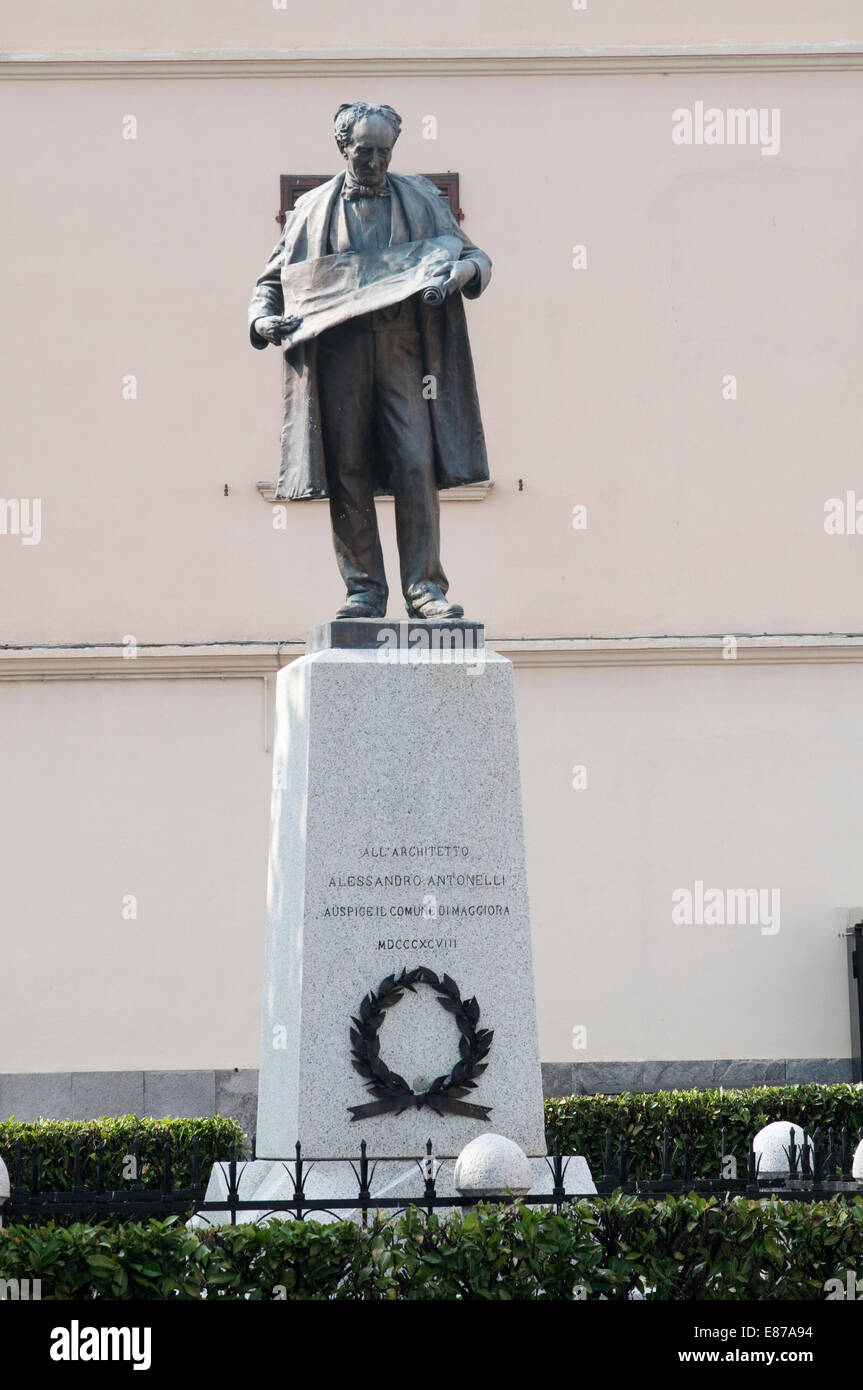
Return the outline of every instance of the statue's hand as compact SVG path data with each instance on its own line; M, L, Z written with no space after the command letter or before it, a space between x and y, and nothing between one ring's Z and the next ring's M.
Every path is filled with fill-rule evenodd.
M254 327L257 334L273 345L279 346L286 337L290 336L302 324L302 318L295 315L280 316L274 315L258 318L255 322Z
M472 281L477 272L477 268L472 260L465 258L446 265L440 271L436 279L444 277L442 287L446 295L458 292Z

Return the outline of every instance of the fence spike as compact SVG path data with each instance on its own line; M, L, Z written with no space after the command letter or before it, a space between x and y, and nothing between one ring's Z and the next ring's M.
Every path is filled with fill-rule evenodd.
M228 1201L231 1217L231 1225L235 1227L237 1214L236 1203L238 1199L236 1147L236 1143L232 1141L229 1152L229 1168Z
M558 1209L566 1196L565 1183L565 1176L566 1166L564 1162L560 1140L558 1138L554 1150L552 1171L553 1179L552 1195L555 1199Z
M828 1130L828 1148L826 1164L827 1166L826 1176L828 1180L834 1180L839 1167L841 1154L834 1127L832 1125Z
M687 1131L683 1136L683 1148L682 1179L685 1185L692 1181L692 1171L690 1141L690 1137Z
M811 1179L812 1171L811 1163L812 1153L812 1147L809 1135L808 1126L804 1126L803 1131L803 1144L801 1158L801 1172L804 1179Z
M297 1203L297 1209L296 1214L298 1219L303 1220L303 1205L305 1198L303 1183L304 1163L301 1144L298 1139L295 1146L294 1199Z
M798 1147L795 1140L795 1132L793 1124L789 1131L789 1146L786 1152L789 1168L789 1177L794 1180L797 1176L798 1156Z
M758 1174L760 1166L760 1156L756 1158L754 1143L754 1134L750 1133L748 1137L747 1173L748 1181L752 1184L756 1184L758 1180Z
M819 1185L823 1181L826 1157L821 1127L817 1127L813 1135L813 1183Z
M430 1218L434 1211L434 1200L436 1196L436 1171L433 1156L433 1145L430 1137L426 1144L426 1151L424 1197L426 1204L426 1213Z
M670 1142L669 1133L667 1126L663 1128L661 1157L662 1163L662 1181L671 1181L673 1178L673 1147Z
M842 1127L841 1136L841 1175L843 1181L853 1181L853 1173L852 1169L853 1161L850 1145L850 1138L847 1125Z
M626 1184L628 1177L628 1148L626 1134L621 1134L618 1149L618 1172L619 1182L621 1186Z
M358 1199L361 1209L361 1219L363 1227L368 1225L368 1208L370 1196L369 1167L369 1161L367 1155L367 1140L362 1139L360 1145L359 1171L350 1163L359 1186Z
M613 1156L614 1152L612 1128L607 1127L605 1135L604 1181L613 1184L614 1180L613 1164L614 1160Z

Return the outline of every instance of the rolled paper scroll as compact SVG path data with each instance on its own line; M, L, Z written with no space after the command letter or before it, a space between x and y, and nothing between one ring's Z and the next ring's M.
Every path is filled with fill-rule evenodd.
M444 291L439 283L432 283L425 288L422 292L422 300L426 303L432 305L439 305L444 301L445 297Z

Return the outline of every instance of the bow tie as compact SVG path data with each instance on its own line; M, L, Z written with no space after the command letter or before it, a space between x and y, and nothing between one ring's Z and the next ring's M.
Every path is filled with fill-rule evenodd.
M355 201L364 198L378 197L381 198L390 198L391 194L389 188L385 186L378 188L367 187L359 184L343 187L342 198L346 201Z

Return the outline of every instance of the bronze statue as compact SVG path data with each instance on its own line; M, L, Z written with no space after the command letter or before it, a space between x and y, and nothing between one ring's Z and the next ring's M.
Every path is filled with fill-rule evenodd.
M391 107L357 102L340 105L334 120L336 142L348 166L344 172L300 197L257 285L250 306L250 337L255 348L282 347L284 408L281 468L275 497L287 501L328 497L337 560L348 595L336 617L384 617L388 594L374 500L376 493L393 493L402 587L409 617L427 619L463 617L463 608L447 601L448 581L441 566L438 490L488 479L488 465L462 297L477 298L492 274L490 259L462 232L444 195L423 176L387 173L402 120Z

